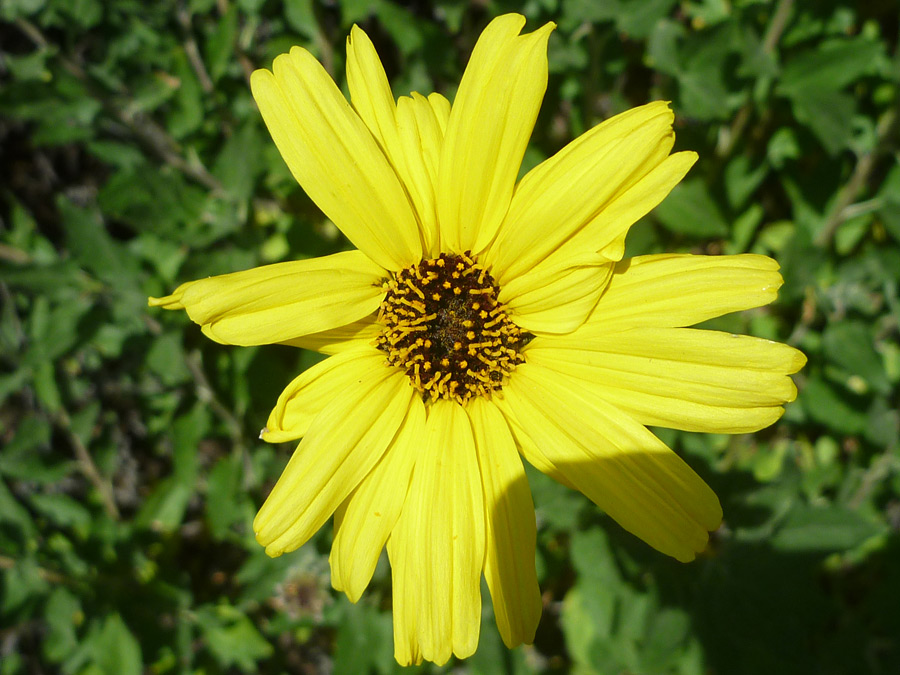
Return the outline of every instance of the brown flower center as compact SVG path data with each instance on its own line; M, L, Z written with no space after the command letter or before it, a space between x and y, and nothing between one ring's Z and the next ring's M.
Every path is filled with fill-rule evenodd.
M388 355L387 363L402 368L425 399L448 398L464 405L473 396L488 396L502 387L510 373L524 360L520 350L531 337L511 321L504 308L497 300L499 290L490 274L466 253L460 254L442 253L439 257L426 260L400 271L385 283L386 296L381 305L378 321L386 326L376 345Z

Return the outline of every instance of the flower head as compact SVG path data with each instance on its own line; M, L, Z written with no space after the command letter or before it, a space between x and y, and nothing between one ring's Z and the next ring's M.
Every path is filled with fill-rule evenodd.
M547 82L546 45L553 23L523 36L524 17L510 13L491 22L477 42L453 104L438 94L394 98L373 45L357 26L347 42L347 74L352 106L317 61L301 47L275 59L272 69L253 72L251 88L276 145L300 185L357 249L190 282L150 304L186 311L210 338L227 345L292 344L332 355L293 380L280 396L261 437L271 443L302 439L254 522L257 539L273 557L298 548L334 515L334 540L330 558L333 586L357 601L386 545L393 574L395 656L402 664L469 656L477 647L481 613L480 578L487 581L501 635L508 646L532 641L542 607L535 572L535 515L521 459L583 493L625 528L664 553L686 562L702 550L723 516L716 496L685 462L647 429L647 425L716 433L750 433L774 422L797 393L790 377L806 360L791 347L761 339L687 328L705 319L770 303L782 281L775 261L762 256L651 255L622 260L628 227L660 202L697 159L693 152L673 153L672 112L663 101L642 106L601 123L516 181Z

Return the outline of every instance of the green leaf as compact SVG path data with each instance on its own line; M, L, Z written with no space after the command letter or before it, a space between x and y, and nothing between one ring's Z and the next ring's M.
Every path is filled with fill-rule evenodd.
M43 361L38 363L34 370L34 377L33 381L35 393L43 408L50 413L56 413L62 408L62 404L60 392L56 380L56 375L53 363L49 361Z
M12 566L4 569L0 569L0 578L3 582L4 593L0 594L0 616L11 613L26 603L45 595L49 591L50 585L44 577L36 560L31 557L15 559Z
M174 75L178 81L178 85L167 120L167 127L170 134L177 139L181 139L197 130L204 121L204 94L196 75L183 50L179 50L175 56Z
M24 18L36 13L46 4L46 0L6 0L0 7L0 16L4 21L11 22L18 18Z
M97 158L110 165L118 168L135 170L146 161L142 151L133 145L115 141L98 139L87 143L88 150Z
M49 48L41 48L27 55L15 56L8 54L4 54L4 61L14 79L20 81L30 81L45 82L53 76L47 67L48 58L53 54Z
M783 69L777 88L779 92L793 98L801 92L809 93L822 92L836 92L865 75L876 72L885 59L885 46L880 42L876 42L865 36L861 35L851 39L841 38L828 40L818 43L815 48L801 51L793 58L788 60Z
M855 99L850 95L839 92L802 90L793 99L794 112L798 120L804 123L815 135L829 153L833 155L849 145L853 135L853 122L856 109Z
M27 509L23 507L7 487L5 482L0 478L0 522L10 524L19 529L23 538L30 539L34 537L36 532L36 528L30 514Z
M79 208L63 197L57 199L57 205L64 223L68 247L84 268L90 270L100 279L115 287L133 286L136 282L134 271L126 267L125 260L130 258L127 252L107 233L98 211Z
M165 170L161 171L148 163L138 167L121 170L112 175L100 191L98 198L101 209L109 216L128 224L137 230L148 230L158 235L165 235L185 245L195 244L194 237L206 199L206 192L192 185L188 185L180 174Z
M728 235L728 225L710 194L709 189L701 179L689 179L675 187L669 195L653 212L662 224L671 232L699 237L719 237Z
M134 525L138 528L146 528L161 532L168 533L173 531L181 525L189 503L194 494L193 486L186 485L175 478L171 477L158 484L150 495L142 501L141 507L134 519Z
M88 287L88 278L75 261L68 260L60 263L46 264L15 265L0 262L0 274L4 282L14 287L18 287L51 295L58 295L61 291L66 292L84 290Z
M680 91L683 114L702 120L719 120L726 119L734 108L736 99L732 99L726 87L720 70L711 68L703 70L699 69L689 71L678 78Z
M869 538L885 531L885 526L873 522L854 510L840 505L821 507L798 505L792 509L770 540L771 545L777 550L788 552L823 551L841 551L851 549L861 544Z
M587 503L584 497L576 492L569 489L526 464L525 468L533 496L538 524L541 529L546 527L555 531L564 531L576 529L580 514Z
M180 333L168 332L154 338L145 358L145 362L148 368L159 377L166 386L171 387L191 380L191 375L186 363L186 357L183 347L183 337Z
M92 519L89 511L81 504L65 494L42 494L38 493L31 495L30 501L34 509L46 517L57 526L72 528L83 536L88 533Z
M235 201L244 202L252 195L256 180L265 168L262 155L263 139L257 123L254 119L242 125L226 142L216 161L213 172Z
M231 3L226 12L217 23L205 46L205 61L211 78L214 83L218 82L233 62L234 53L237 42L238 20L238 7L235 3Z
M800 146L794 129L790 127L782 127L772 134L767 147L767 158L775 168L780 168L784 165L786 161L799 158L801 154Z
M747 210L735 219L732 228L732 239L726 247L726 254L737 254L746 252L749 248L754 235L760 226L765 215L764 209L759 204L753 203Z
M259 632L247 617L237 609L223 605L215 608L203 608L197 614L197 621L207 645L213 656L222 667L227 668L235 666L245 672L256 672L256 662L271 655L274 648Z
M67 15L79 26L84 29L92 28L99 23L103 15L103 4L98 0L69 0L71 1L63 5Z
M895 165L889 170L877 195L882 201L878 213L885 228L889 234L896 242L900 243L900 166Z
M866 429L867 415L858 404L854 405L855 397L850 396L845 392L838 392L829 384L818 377L812 377L807 383L801 394L800 399L809 416L827 428L840 433L853 435L862 433Z
M207 482L207 504L206 515L213 538L223 539L241 512L241 506L237 498L242 474L240 466L236 460L230 457L220 459L210 472Z
M364 602L353 604L343 598L340 602L341 618L338 628L334 657L334 673L349 673L390 672L393 666L392 626L390 617Z
M348 28L355 23L362 23L375 12L380 4L380 0L344 0L340 3L341 23L343 27Z
M141 675L143 671L142 664L142 656L140 644L118 613L114 613L107 616L91 644L93 660L102 673L114 673L118 675Z
M25 415L19 421L12 438L6 443L0 456L0 473L22 479L33 479L27 471L23 472L19 467L27 464L28 460L39 454L38 449L48 447L51 434L50 422L43 417L35 415Z
M73 653L78 646L76 630L77 625L83 620L81 605L77 597L64 587L57 587L51 592L44 609L44 619L48 625L49 631L43 641L43 651L46 657L53 663L61 663Z
M753 167L751 159L746 155L737 155L726 167L724 173L724 183L729 205L736 210L742 208L750 197L758 188L769 172L769 168L765 162L760 162Z
M83 337L79 330L82 321L92 308L88 298L76 298L53 306L42 297L36 301L28 331L31 343L21 363L37 369L36 377L45 376L42 369L52 372L53 361L66 354L82 341Z
M571 547L572 564L579 575L579 586L590 588L615 588L621 585L622 579L611 550L608 536L598 528L586 532L574 531ZM604 636L612 635L614 624L616 604L615 597L610 593L601 595L590 593L582 599L582 608L590 613L593 630L598 634Z
M892 386L885 373L881 358L875 350L873 329L863 321L842 321L828 325L822 336L824 355L845 372L845 383L852 390L858 393L871 389L883 394L891 392ZM850 378L856 378L857 382L852 382Z
M596 23L606 21L613 21L619 31L632 38L639 39L647 37L659 21L668 16L678 0L607 0L603 2L595 2L591 0L564 0L562 15L566 20L561 24L566 28L573 23L578 22Z
M285 18L289 26L302 35L307 38L314 38L318 30L318 24L316 20L313 8L313 0L286 0L283 4Z
M661 72L676 76L682 72L683 68L679 45L686 32L684 26L679 22L669 19L661 19L655 26L648 40L647 51L648 65Z
M377 16L400 50L405 55L410 55L422 49L424 38L420 20L406 9L393 3L379 3L377 11Z

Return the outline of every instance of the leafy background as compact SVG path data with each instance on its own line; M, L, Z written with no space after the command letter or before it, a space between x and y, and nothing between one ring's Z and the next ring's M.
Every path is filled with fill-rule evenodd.
M538 510L538 566L545 610L534 646L509 652L502 647L486 603L480 648L472 659L423 672L498 673L894 673L900 658L900 396L900 191L898 6L893 0L860 3L727 0L352 1L320 0L4 0L0 6L0 562L0 673L393 673L389 571L383 560L365 597L355 606L329 589L329 527L296 553L271 561L254 542L248 524L291 451L255 440L277 395L292 375L320 357L287 347L227 348L204 339L182 314L147 310L146 295L161 295L183 280L342 249L347 245L293 181L265 130L249 93L248 74L297 43L306 47L343 83L344 39L354 21L367 29L382 54L396 93L439 90L452 97L470 48L489 18L510 9L524 11L532 28L554 19L548 92L525 164L532 165L602 119L650 99L669 99L677 113L678 148L698 150L701 160L687 179L629 237L629 252L761 253L781 261L786 282L775 305L714 322L720 328L784 340L805 350L810 362L797 379L801 394L776 426L754 435L730 437L659 431L717 489L727 517L706 555L688 566L664 558L618 528L582 498L536 473L530 476Z

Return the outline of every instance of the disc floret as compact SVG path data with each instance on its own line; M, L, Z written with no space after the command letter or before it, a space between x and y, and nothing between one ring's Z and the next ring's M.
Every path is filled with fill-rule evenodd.
M477 263L468 251L460 254L444 253L399 271L384 284L386 294L379 313L379 321L385 328L376 345L387 354L387 364L402 368L426 401L447 398L464 405L473 396L489 397L501 388L510 374L524 359L520 351L528 337L509 317L504 307L498 300L499 289L488 271Z

